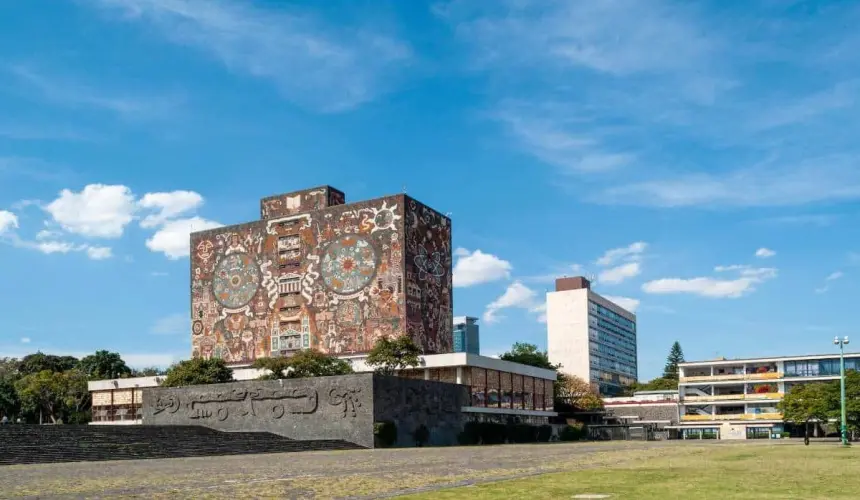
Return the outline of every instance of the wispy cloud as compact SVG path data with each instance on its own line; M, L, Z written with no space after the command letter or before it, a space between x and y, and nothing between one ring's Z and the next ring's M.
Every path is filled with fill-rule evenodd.
M757 224L778 225L816 226L823 227L832 225L839 218L839 214L801 214L797 215L790 215L767 217L750 221Z
M122 20L147 23L172 42L198 50L218 60L233 71L270 81L291 101L327 111L338 111L352 108L375 97L389 88L391 81L412 58L411 48L405 43L384 33L376 26L347 27L327 23L307 13L285 6L278 9L256 6L250 2L197 0L92 0L94 5L123 14Z
M855 139L860 130L855 119L860 75L853 70L860 61L860 38L848 29L833 29L860 19L860 9L847 3L788 21L773 3L757 2L743 8L709 9L705 5L664 1L630 2L619 0L587 2L508 0L493 2L454 0L437 8L437 14L452 25L471 53L471 68L489 76L490 112L517 141L513 144L561 171L554 183L594 203L665 207L778 207L860 199L860 149ZM779 67L780 87L773 87L773 74L756 70L767 65ZM807 78L811 71L822 77L812 82ZM826 224L822 217L804 222Z
M9 72L29 91L50 102L72 108L92 108L110 112L127 119L150 119L171 116L184 100L175 95L136 94L115 92L89 84L82 83L73 78L44 72L25 65L14 65L9 68Z
M150 333L157 335L180 335L189 332L190 324L190 320L187 315L176 313L157 319L150 329Z
M714 272L723 273L736 273L736 277L727 279L720 277L666 278L650 281L642 285L642 291L651 294L691 294L711 298L737 298L742 297L756 290L757 286L767 281L777 277L778 270L774 268L757 268L746 265L731 265L729 266L717 266Z

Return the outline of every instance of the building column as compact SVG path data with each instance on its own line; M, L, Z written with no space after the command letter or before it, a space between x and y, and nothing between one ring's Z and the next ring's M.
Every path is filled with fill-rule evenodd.
M426 368L424 370L424 380L430 380L430 369Z
M714 367L712 364L710 367L710 373L713 378L714 375Z
M463 371L461 366L457 366L459 367L456 367L456 383L458 384L462 384L462 379Z

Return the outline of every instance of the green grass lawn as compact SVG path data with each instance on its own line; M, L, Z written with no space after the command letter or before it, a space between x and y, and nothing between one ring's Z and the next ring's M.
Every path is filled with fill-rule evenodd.
M439 491L399 498L414 500L467 498L471 500L520 498L537 499L569 499L579 495L608 495L611 500L624 499L694 499L698 500L759 499L860 499L860 446L843 449L835 445L800 446L796 445L750 446L727 445L700 449L695 452L640 461L631 461L599 468L549 474L529 478Z

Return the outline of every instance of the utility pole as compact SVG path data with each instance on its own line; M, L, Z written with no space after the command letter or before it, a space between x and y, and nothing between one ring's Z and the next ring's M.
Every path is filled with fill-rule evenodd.
M847 430L846 407L845 371L844 354L844 346L848 344L849 340L846 335L842 340L838 336L834 338L834 344L839 346L840 350L840 389L841 411L841 438L843 446L849 446Z

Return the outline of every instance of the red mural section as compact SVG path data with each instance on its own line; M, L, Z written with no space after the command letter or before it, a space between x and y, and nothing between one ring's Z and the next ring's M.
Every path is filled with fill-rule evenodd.
M288 214L256 222L195 233L191 237L192 291L192 356L219 357L231 364L247 364L260 357L288 355L298 349L313 348L332 354L366 353L379 338L410 334L427 353L451 352L451 252L450 219L403 195L346 205L342 204L310 212ZM343 194L332 189L325 194L342 203Z
M411 198L406 197L406 250L407 333L421 345L426 353L447 353L453 351L453 327L452 306L453 302L452 275L451 222L449 218Z

